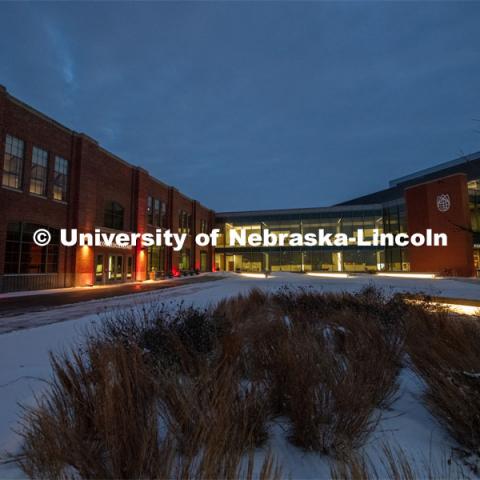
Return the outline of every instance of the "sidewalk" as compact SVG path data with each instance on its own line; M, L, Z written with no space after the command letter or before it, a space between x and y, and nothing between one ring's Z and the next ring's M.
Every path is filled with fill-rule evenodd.
M156 281L150 281L115 285L58 289L27 292L13 292L0 295L0 322L3 317L8 317L42 311L52 308L75 304L78 303L104 299L121 296L143 293L190 284L208 282L217 280L221 280L223 276L216 274L202 274L197 276L187 277Z

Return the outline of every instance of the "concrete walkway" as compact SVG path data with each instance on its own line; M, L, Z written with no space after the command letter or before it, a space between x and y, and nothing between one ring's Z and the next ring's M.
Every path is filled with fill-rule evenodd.
M204 274L204 275L149 282L133 283L118 285L95 287L69 288L62 291L62 289L57 289L53 292L48 291L36 292L23 292L19 293L5 294L0 297L0 324L2 317L10 317L27 313L34 313L43 311L58 307L96 300L128 295L145 293L184 285L222 280L223 276L215 275Z

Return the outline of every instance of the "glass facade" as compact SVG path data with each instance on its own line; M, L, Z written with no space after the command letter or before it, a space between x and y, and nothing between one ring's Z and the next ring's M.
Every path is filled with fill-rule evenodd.
M407 225L405 203L402 201L389 206L385 206L383 210L383 220L385 233L390 233L394 234L407 232ZM410 264L408 258L408 252L407 248L393 247L385 247L385 270L392 271L410 271Z
M471 224L473 232L480 233L480 180L475 180L468 182L469 205L471 216Z
M468 182L469 207L471 216L471 226L473 234L473 239L474 249L473 251L474 267L477 276L480 276L480 180L473 180Z
M365 240L371 240L375 229L380 234L384 232L396 233L406 231L405 209L403 202L385 208L381 205L354 206L270 212L255 212L224 214L218 214L216 228L221 229L218 244L215 250L215 270L255 272L270 271L287 271L298 272L319 271L342 272L373 272L385 270L394 271L410 270L405 249L375 247L377 246L361 247L355 245L340 247L308 247L291 245L287 237L285 246L261 247L243 246L236 242L230 247L230 238L232 230L239 231L245 229L247 234L254 233L262 234L266 230L275 234L287 234L298 233L302 235L309 233L317 234L322 228L325 233L342 233L355 238L359 229L363 230Z

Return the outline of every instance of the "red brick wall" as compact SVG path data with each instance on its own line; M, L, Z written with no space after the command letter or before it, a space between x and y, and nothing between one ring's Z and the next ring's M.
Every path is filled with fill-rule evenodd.
M473 276L473 240L470 231L470 215L468 201L467 179L465 174L456 174L441 179L408 188L405 192L408 228L410 235L416 232L424 233L427 228L431 228L434 233L446 233L448 237L448 247L416 247L410 246L408 250L411 270L415 272L435 272L446 275L465 276ZM437 206L437 196L445 194L449 195L451 204L449 210L445 212L440 211Z
M0 89L0 164L3 168L3 156L5 145L5 138L8 134L24 140L24 157L22 191L18 191L0 187L0 274L4 273L5 241L7 224L21 221L61 228L68 224L69 204L52 200L52 193L54 156L58 155L68 160L70 169L74 168L72 135L70 131L44 119L8 96L5 90ZM49 151L49 161L47 198L40 197L29 193L31 162L31 153L34 145ZM71 258L64 249L60 249L59 272L61 276L70 268ZM73 188L69 188L69 195L71 199L74 194Z
M196 207L195 230L199 216L210 215L210 228L213 223L213 213L174 189L153 178L143 169L132 166L101 148L96 141L86 135L73 132L8 95L5 89L0 86L0 166L3 166L4 142L7 133L19 138L25 142L24 170L22 191L15 191L0 187L0 276L4 270L6 228L9 222L28 222L60 228L77 228L82 232L93 232L95 227L104 227L104 205L110 201L116 201L124 207L124 231L155 231L155 226L147 226L146 215L148 195L167 203L167 228L178 233L178 217L180 208L193 215ZM94 253L119 253L117 249L95 249L91 247L61 248L59 274L75 275L75 285L91 284L94 280ZM40 198L29 193L29 187L32 149L34 145L49 151L49 162L47 198ZM55 154L69 160L69 181L68 202L58 202L53 200L52 192L54 159ZM143 281L146 277L146 255L144 249L140 247L131 252L136 260L135 279ZM178 267L178 255L166 249L166 268ZM194 247L194 231L185 245L192 251L192 266L196 263L197 251Z

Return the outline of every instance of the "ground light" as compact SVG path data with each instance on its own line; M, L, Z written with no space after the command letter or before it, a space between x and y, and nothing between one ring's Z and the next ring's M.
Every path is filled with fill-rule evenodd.
M348 273L328 272L307 272L307 275L312 276L318 277L333 278L352 278Z
M265 274L259 273L242 273L239 275L252 278L264 278L262 279L269 278L275 278L275 277L271 275L265 276Z
M440 307L445 308L454 313L465 315L474 316L480 316L480 306L461 304L451 303L439 301L429 301L427 304L436 307ZM416 304L420 304L425 303L421 300L407 299L408 302Z
M457 304L443 303L435 303L435 305L436 305L448 308L452 312L461 314L465 315L478 316L480 313L480 309L478 306L466 305Z
M375 274L378 276L404 278L428 279L433 279L438 278L435 274L431 273L391 273L382 272Z

